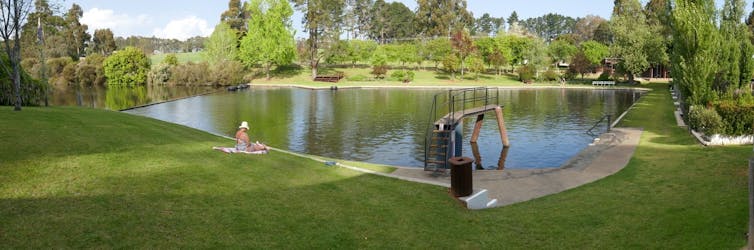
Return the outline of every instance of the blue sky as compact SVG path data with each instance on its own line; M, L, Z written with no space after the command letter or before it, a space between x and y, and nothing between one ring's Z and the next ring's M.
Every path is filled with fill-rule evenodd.
M85 12L82 22L90 26L90 32L99 28L110 28L116 36L125 36L136 35L183 39L198 35L208 36L219 21L220 14L227 8L228 0L194 1L168 0L131 0L127 1L115 0L63 0L61 8L64 12L74 3L79 4ZM508 17L514 9L521 19L541 16L548 13L556 13L573 17L582 17L588 15L597 15L608 19L612 10L613 0L580 0L574 1L552 0L467 0L468 7L476 17L480 16L484 13L489 13L495 17ZM416 0L399 0L413 10L416 6ZM295 14L293 20L294 27L300 30L300 14ZM302 32L298 31L297 36L303 36ZM748 0L747 6L751 4Z

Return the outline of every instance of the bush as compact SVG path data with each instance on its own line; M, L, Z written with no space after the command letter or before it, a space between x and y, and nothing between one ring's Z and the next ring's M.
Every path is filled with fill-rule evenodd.
M544 74L544 76L545 80L550 81L556 81L560 79L560 74L557 72L551 69L548 69Z
M240 84L243 80L243 73L244 69L243 65L239 62L234 60L223 60L225 61L218 62L212 67L211 71L211 75L209 80L216 85L221 85L225 86L232 85L236 85Z
M49 78L57 78L61 76L65 67L70 64L74 62L73 61L70 57L62 57L58 58L54 58L48 59L46 63L47 65L47 73Z
M77 64L71 61L71 63L70 63L64 67L62 72L61 73L59 82L60 81L66 84L77 84L78 82L76 75L76 71L78 66Z
M85 86L91 86L95 84L97 80L97 70L95 66L90 65L83 63L81 64L80 64L76 70L76 78L80 84L84 85Z
M414 80L415 74L413 71L397 70L392 73L391 72L390 78L391 80L405 82L410 82Z
M530 65L525 65L519 68L518 68L517 72L519 75L521 81L526 83L530 83L533 80L536 73L536 69L534 66Z
M37 80L30 76L22 66L21 73L21 84L20 93L22 101L22 105L38 105L44 101L47 92L49 88L47 84ZM7 105L11 106L15 104L15 92L13 83L5 70L0 70L0 105ZM10 64L10 63L4 53L0 53L0 63Z
M209 66L207 62L203 62L199 63L188 62L188 63L174 67L172 69L171 78L168 83L175 85L204 85L210 83L209 79L210 73Z
M611 76L610 72L608 71L603 71L599 76L597 79L597 81L606 81L610 80Z
M165 63L160 63L155 67L150 70L148 77L148 84L167 84L170 79L171 79L172 75L172 70L173 66L169 64Z
M754 133L752 126L754 123L754 105L748 105L737 103L733 101L722 101L716 105L717 112L721 118L723 125L723 133L733 136L746 135L750 135Z
M388 67L385 65L374 65L371 74L373 74L374 75L376 79L383 79L387 72Z
M118 51L107 58L104 62L104 72L110 85L139 85L147 82L147 78L150 67L150 60L142 51L134 47L126 47L124 50Z
M719 134L724 133L723 129L724 125L723 120L715 109L709 109L699 105L695 105L690 108L689 115L689 124L691 128L704 133L708 135Z

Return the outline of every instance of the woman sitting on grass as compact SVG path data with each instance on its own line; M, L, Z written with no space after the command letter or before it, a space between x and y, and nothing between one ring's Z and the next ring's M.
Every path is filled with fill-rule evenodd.
M236 148L238 151L255 152L253 151L270 150L266 145L262 144L257 141L256 143L251 143L247 132L249 129L248 123L245 121L243 121L240 126L235 136L236 140Z

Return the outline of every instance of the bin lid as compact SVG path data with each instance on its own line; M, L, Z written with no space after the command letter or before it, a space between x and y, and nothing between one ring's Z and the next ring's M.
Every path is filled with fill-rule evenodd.
M449 163L452 165L463 165L468 164L473 162L474 160L468 157L454 157L449 159Z

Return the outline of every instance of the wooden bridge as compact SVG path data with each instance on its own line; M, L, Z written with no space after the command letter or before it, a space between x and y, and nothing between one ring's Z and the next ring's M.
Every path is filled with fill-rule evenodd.
M462 155L462 142L463 136L461 128L463 124L463 119L472 116L477 116L474 131L471 139L471 143L476 143L482 126L482 122L484 118L484 114L494 110L496 114L502 142L504 147L508 147L509 143L503 117L502 108L498 103L499 97L497 89L492 89L495 93L490 95L490 89L486 88L474 88L468 89L450 90L447 95L439 94L435 96L430 121L434 121L428 129L425 141L425 170L443 171L448 168L448 160L453 157ZM439 106L443 107L448 106L448 113L439 119L435 119ZM445 97L447 100L440 100Z

